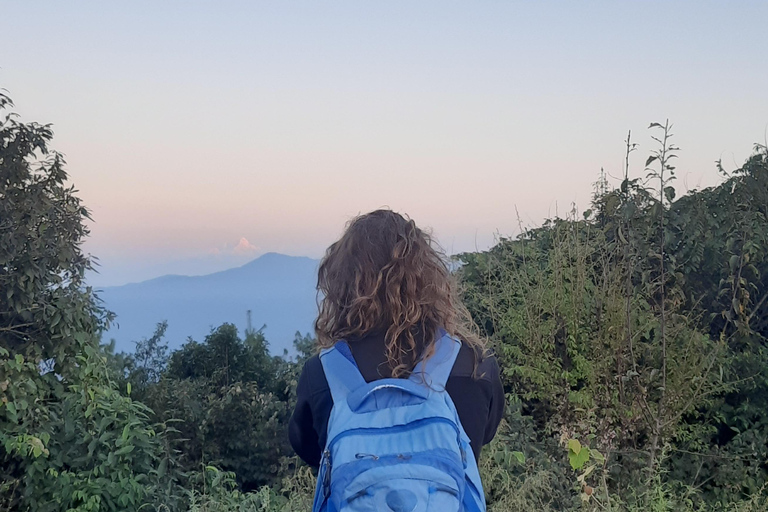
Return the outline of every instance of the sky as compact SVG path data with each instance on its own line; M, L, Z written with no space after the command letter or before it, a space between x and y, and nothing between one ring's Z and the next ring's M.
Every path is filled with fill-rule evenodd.
M0 86L8 91L22 119L54 124L54 147L66 155L70 177L94 217L85 250L100 259L100 274L91 277L97 287L134 282L167 273L202 274L238 265L267 252L319 257L353 216L384 206L406 214L433 233L448 253L487 249L499 234L509 236L573 208L586 209L601 168L611 177L623 175L624 145L628 130L639 147L630 160L630 175L644 176L643 164L652 146L648 124L670 119L679 153L676 187L680 193L718 183L715 160L732 170L740 165L768 133L768 2L760 1L540 1L344 1L313 2L197 1L66 2L0 0Z

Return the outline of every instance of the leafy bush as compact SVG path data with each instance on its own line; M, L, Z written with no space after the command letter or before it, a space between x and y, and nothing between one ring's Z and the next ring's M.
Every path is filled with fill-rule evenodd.
M534 419L537 443L545 445L551 459L560 458L549 439L578 440L607 455L602 470L592 469L574 489L590 502L614 503L614 507L694 509L709 503L719 510L763 491L768 469L765 372L768 277L768 154L763 146L722 185L674 200L671 134L669 125L656 125L659 146L646 163L657 168L648 174L657 189L645 189L645 181L626 177L615 191L602 182L590 211L551 221L514 239L503 239L489 251L460 256L466 300L476 320L493 341L502 366L505 389L523 399L523 412ZM634 149L628 138L628 153Z
M161 446L148 420L149 409L120 394L109 378L99 345L100 333L111 317L100 306L91 289L84 285L84 274L92 265L79 246L88 232L83 222L90 216L66 181L63 156L49 149L52 133L49 126L22 122L7 110L13 106L8 97L0 93L0 312L0 462L4 470L0 476L0 505L3 509L49 511L137 510L155 495L162 473Z

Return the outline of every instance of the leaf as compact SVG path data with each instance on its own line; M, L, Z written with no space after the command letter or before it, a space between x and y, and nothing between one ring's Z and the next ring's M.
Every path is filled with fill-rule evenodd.
M586 446L582 446L580 442L576 439L570 439L568 443L569 454L568 454L570 466L575 470L581 469L589 459L590 453L590 449Z
M585 481L588 476L593 472L596 466L594 465L589 465L591 466L587 467L583 474L581 476L581 481Z
M121 456L129 453L133 451L134 447L133 445L126 445L115 452L116 457L117 456Z
M589 460L590 456L590 450L585 447L574 457L572 458L569 457L569 460L574 470L579 469L583 467L585 463Z
M576 439L571 439L568 443L569 454L568 455L570 464L573 469L577 470L583 467L585 463L589 460L590 452L589 448L581 445L581 443Z
M626 244L627 242L627 241L620 226L617 230L617 232L618 236L622 243Z
M645 164L646 168L648 166L656 160L659 158L656 156L649 156Z
M524 465L525 463L525 455L521 452L517 451L513 451L512 454L515 457L519 464Z
M740 258L739 257L739 256L734 254L730 257L729 261L729 265L731 270L731 272L735 272L737 270Z
M163 459L160 463L158 467L158 474L161 478L165 476L167 471L167 459Z

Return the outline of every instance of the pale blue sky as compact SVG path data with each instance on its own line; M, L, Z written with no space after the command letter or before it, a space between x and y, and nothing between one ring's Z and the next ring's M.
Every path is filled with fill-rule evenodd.
M118 284L167 272L200 273L237 264L266 251L318 257L351 216L386 204L431 227L449 252L487 248L497 230L505 235L517 232L516 208L526 225L533 225L576 202L584 210L601 167L616 176L621 173L624 137L630 128L641 147L631 163L639 176L650 145L647 124L671 118L680 148L678 190L716 184L715 159L733 169L749 155L754 142L764 142L768 125L768 2L596 2L198 2L182 1L81 2L0 1L0 86L8 89L24 119L54 123L56 147L67 155L71 177L96 219L87 249L102 259L103 273L96 284Z

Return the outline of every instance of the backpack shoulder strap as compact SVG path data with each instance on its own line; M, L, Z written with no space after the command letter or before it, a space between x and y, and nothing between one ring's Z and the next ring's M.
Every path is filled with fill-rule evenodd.
M334 404L345 401L349 393L366 384L355 362L348 345L345 341L339 341L332 347L323 350L320 354L320 358L323 368L332 396Z
M438 389L444 389L453 367L461 347L461 342L453 338L445 331L440 331L441 336L435 342L435 352L428 360L419 362L414 369L410 377L410 379Z

